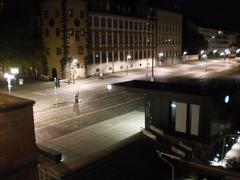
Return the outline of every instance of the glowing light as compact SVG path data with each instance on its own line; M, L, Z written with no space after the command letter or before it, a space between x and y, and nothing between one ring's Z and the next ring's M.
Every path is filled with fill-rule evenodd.
M174 103L172 103L171 106L172 108L176 108L176 104Z
M19 73L19 69L17 68L11 68L10 70L11 74L15 74L14 75Z
M225 95L224 102L227 103L228 103L230 99L229 95L227 95L226 97Z
M159 57L163 57L163 53L161 51L159 54Z
M201 50L200 53L202 55L206 52L203 50Z
M183 55L186 55L188 53L185 51L184 50Z
M214 54L218 52L217 51L216 49L214 50L213 51Z
M127 59L131 59L131 55L127 55Z
M107 90L112 90L112 85L110 84L108 85L107 86Z

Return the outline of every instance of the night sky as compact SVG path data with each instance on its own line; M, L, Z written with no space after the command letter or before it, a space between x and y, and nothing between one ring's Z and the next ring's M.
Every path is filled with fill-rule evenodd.
M220 0L128 0L128 2L131 1L135 2L135 4L139 4L140 1L150 2L152 1L152 4L166 9L170 9L174 8L176 4L180 9L181 13L197 22L198 25L204 25L215 28L214 27L222 29L236 31L240 32L240 22L238 18L240 18L240 12L238 4L238 0L230 0L224 1ZM0 0L5 1L9 5L8 9L12 12L12 16L15 16L14 20L21 17L27 17L21 14L27 13L27 14L36 12L38 8L38 2L41 0Z

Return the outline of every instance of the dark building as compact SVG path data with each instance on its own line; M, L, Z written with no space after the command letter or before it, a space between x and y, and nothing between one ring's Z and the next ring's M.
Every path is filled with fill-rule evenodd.
M160 151L167 152L186 160L189 162L202 163L207 165L217 154L218 162L223 159L233 143L230 138L235 139L238 137L236 133L238 125L237 122L237 113L234 108L239 106L239 97L235 91L228 87L233 87L233 84L222 86L215 84L202 85L192 84L169 83L141 81L136 80L117 84L118 85L127 87L134 91L140 91L145 93L145 129L156 136L157 147Z

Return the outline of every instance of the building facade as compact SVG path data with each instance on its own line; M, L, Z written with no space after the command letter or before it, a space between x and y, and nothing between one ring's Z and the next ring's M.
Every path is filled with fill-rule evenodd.
M216 50L223 51L223 50L232 48L233 52L236 47L237 41L237 33L231 32L215 29L202 27L198 27L198 32L203 35L205 39L208 43L208 51L211 52L216 49ZM232 47L236 46L235 47L235 48Z
M181 57L182 27L182 16L179 14L162 10L156 10L154 19L147 17L148 8L143 9L135 8L126 5L115 5L113 0L108 0L99 2L94 0L90 1L70 0L66 1L56 0L45 0L42 4L43 38L46 49L45 53L47 58L49 73L50 77L66 78L71 79L81 78L102 73L111 73L119 71L127 71L132 69L152 67L152 62L155 66L161 64L159 61L166 59L173 60ZM164 54L159 59L159 53Z

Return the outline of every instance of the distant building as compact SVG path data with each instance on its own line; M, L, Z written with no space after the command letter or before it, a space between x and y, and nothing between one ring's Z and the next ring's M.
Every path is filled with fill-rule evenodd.
M208 51L211 52L216 49L217 50L222 51L226 49L233 48L234 48L233 51L235 50L236 46L237 37L237 33L226 31L215 29L202 27L198 27L198 32L203 35L205 39L208 43Z
M133 5L128 5L128 3L118 3L113 0L99 1L91 0L87 1L67 0L65 5L61 0L44 0L42 4L43 38L45 47L45 53L47 57L49 72L50 77L68 78L73 79L85 77L89 75L94 75L100 73L108 73L139 68L151 67L153 56L155 65L158 65L159 53L162 52L165 59L178 59L181 55L182 27L182 16L179 14L162 10L155 10L154 20L147 18L149 11L148 7ZM64 71L66 77L62 77L61 59L65 61L66 65ZM77 60L76 64L71 64L75 58ZM145 3L143 0L138 3ZM61 12L67 12L64 14Z

